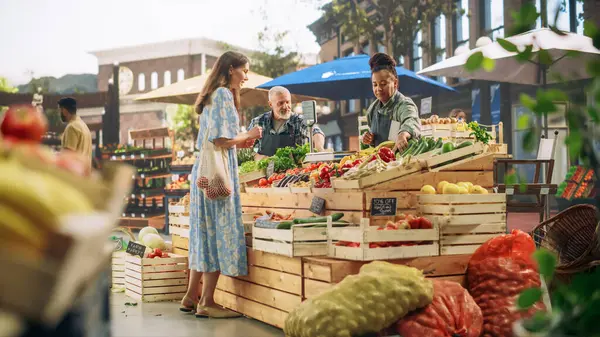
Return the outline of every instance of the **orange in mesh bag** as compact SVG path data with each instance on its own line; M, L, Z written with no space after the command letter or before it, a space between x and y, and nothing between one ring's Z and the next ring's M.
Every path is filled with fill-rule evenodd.
M232 194L232 185L229 170L229 164L228 149L216 147L212 142L208 141L208 132L207 130L201 151L201 156L198 168L197 186L204 191L206 197L211 200L222 199L228 197Z

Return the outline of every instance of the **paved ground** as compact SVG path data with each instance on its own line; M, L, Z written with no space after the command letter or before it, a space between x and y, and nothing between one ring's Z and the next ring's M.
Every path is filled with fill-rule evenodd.
M112 295L111 311L112 317L112 331L113 337L163 337L167 336L174 337L253 337L284 337L282 331L257 321L245 318L240 318L224 320L195 318L193 314L185 314L178 311L178 303L174 302L144 303L139 302L136 306L126 306L125 302L136 302L121 293Z

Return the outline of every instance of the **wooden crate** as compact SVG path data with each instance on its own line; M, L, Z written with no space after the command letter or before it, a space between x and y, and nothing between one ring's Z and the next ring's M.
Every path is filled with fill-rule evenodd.
M303 270L304 294L305 298L310 298L316 296L329 289L349 275L358 274L360 267L370 262L358 261L351 261L317 257L305 257L303 260ZM470 255L453 255L449 256L420 257L405 259L389 260L390 263L406 265L422 270L426 278L450 280L465 284L465 275Z
M125 258L127 254L123 251L119 251L117 252L113 252L112 255L111 267L112 271L112 286L125 286Z
M439 255L439 241L440 239L438 227L434 224L433 229L416 229L385 231L378 230L378 227L369 225L369 219L363 219L359 226L354 226L337 228L328 226L327 230L328 240L328 256L330 257L351 260L363 261L384 260L425 256L435 256ZM371 243L384 242L413 242L415 241L431 241L431 244L427 244L411 246L369 248ZM337 241L356 242L360 243L360 247L335 246Z
M177 235L183 237L189 238L189 233L190 217L182 215L173 215L169 217L169 233Z
M259 251L254 251L248 247L248 258L249 272L248 276L238 277L220 276L215 295L215 301L220 305L276 327L283 328L288 313L301 303L303 299L302 259L298 257L293 258Z
M431 219L440 229L440 255L471 254L483 243L492 238L506 233L506 194L500 194L461 194L457 195L418 195L419 213Z
M261 179L266 177L266 172L265 170L262 170L258 171L250 172L248 173L239 175L239 183L242 184L249 182L250 182Z
M356 180L346 180L339 178L332 180L332 186L336 189L360 189L379 184L411 174L422 171L421 161L411 161L409 164L400 166L378 173L373 174Z
M180 300L184 296L187 289L188 279L188 257L174 254L170 254L170 258L142 258L130 255L126 256L126 268L125 272L126 294L128 296L144 302L151 302L175 300Z
M321 227L308 227L305 225L293 225L290 230L280 229L262 228L254 226L252 231L253 237L252 248L256 250L276 254L292 257L307 256L323 256L327 255L327 228Z

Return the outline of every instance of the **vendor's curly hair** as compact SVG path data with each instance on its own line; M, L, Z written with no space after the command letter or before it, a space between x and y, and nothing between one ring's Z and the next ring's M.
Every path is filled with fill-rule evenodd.
M388 55L384 53L376 53L371 57L369 61L369 65L371 69L372 74L376 73L383 70L389 71L394 77L397 77L396 62L393 58Z

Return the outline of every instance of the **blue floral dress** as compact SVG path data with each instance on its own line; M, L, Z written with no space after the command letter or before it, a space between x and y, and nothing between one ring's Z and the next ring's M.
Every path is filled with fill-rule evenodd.
M229 198L220 200L208 200L205 196L203 191L196 186L197 172L201 154L196 158L192 173L192 181L190 195L190 224L189 263L190 269L202 272L209 272L220 271L223 275L234 276L247 275L248 270L240 194L236 148L228 149L229 165L229 171L233 185L233 193ZM197 148L202 149L203 142L208 131L208 142L220 138L233 139L239 132L239 118L235 107L232 93L227 88L219 88L211 95L211 105L205 106L199 120L199 132L197 140Z

